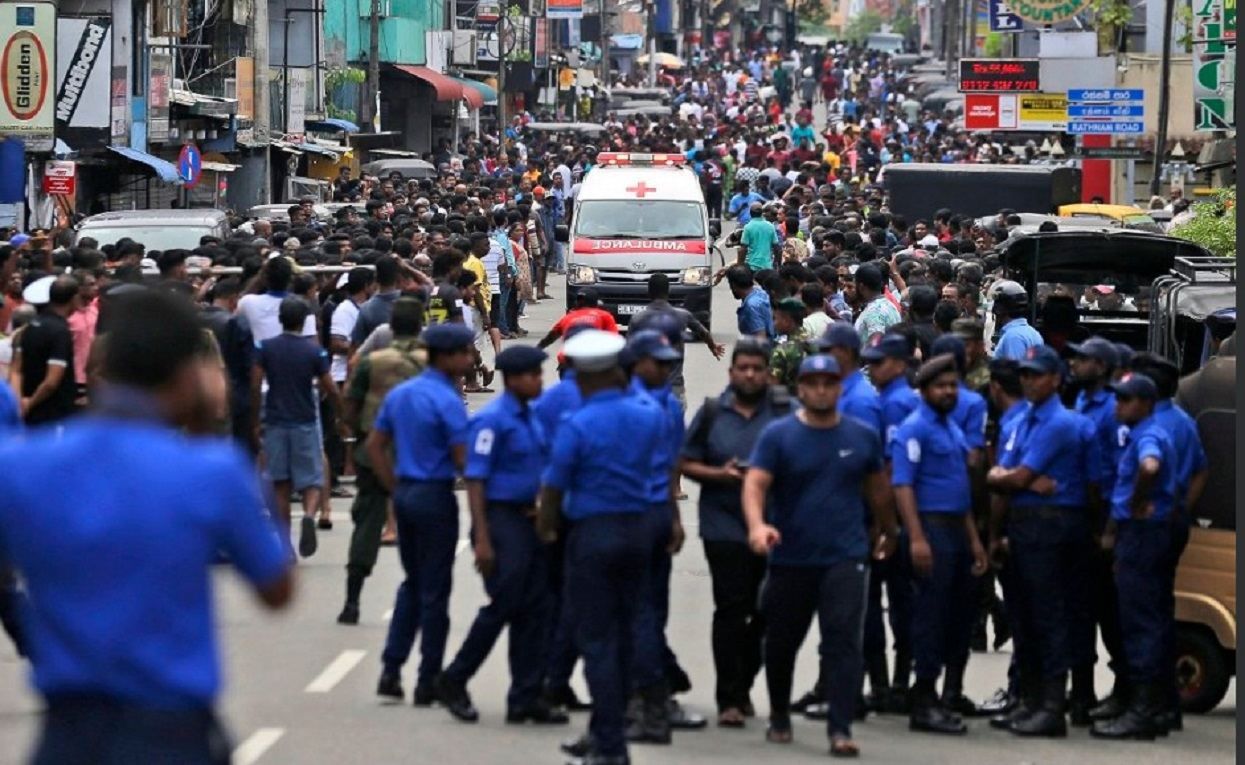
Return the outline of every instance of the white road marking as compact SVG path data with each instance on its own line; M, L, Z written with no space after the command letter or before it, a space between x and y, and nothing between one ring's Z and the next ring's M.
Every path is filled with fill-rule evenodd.
M285 728L260 728L233 750L232 765L254 765L276 742L282 738L285 732Z
M363 658L367 652L363 650L344 650L305 688L305 693L326 693L332 690Z
M462 551L468 547L469 543L468 539L461 539L457 541L456 548L455 557L462 553Z

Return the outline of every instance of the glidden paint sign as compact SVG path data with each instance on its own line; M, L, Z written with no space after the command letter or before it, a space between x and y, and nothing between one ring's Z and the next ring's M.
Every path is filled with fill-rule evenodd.
M50 149L53 130L52 85L54 64L55 10L51 4L43 2L26 3L0 2L0 104L0 134L22 137L30 150L41 151Z

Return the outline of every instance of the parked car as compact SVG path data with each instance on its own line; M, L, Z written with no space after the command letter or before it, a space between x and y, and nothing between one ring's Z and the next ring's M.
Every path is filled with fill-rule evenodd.
M148 251L162 251L170 249L193 249L199 247L202 237L211 236L224 240L231 232L225 212L214 209L157 209L110 212L89 216L77 226L75 241L85 237L94 238L100 245L113 244L122 239L129 238L144 245Z

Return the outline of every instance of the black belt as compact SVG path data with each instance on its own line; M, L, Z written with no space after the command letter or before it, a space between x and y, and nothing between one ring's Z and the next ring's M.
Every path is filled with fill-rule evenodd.
M1008 521L1019 522L1031 520L1051 520L1063 517L1068 514L1085 512L1084 508L1079 506L1038 505L1034 506L1010 507L1008 513Z
M920 512L919 518L922 525L928 525L946 527L964 527L966 513L950 512Z

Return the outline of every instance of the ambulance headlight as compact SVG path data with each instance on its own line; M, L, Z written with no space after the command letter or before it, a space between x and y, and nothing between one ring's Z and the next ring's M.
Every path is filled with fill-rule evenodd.
M699 267L692 267L685 270L682 275L681 280L684 285L691 286L705 286L710 284L711 275L709 267L701 266Z
M568 283L572 285L580 285L595 284L597 281L597 275L595 269L587 266L572 266L568 271Z

